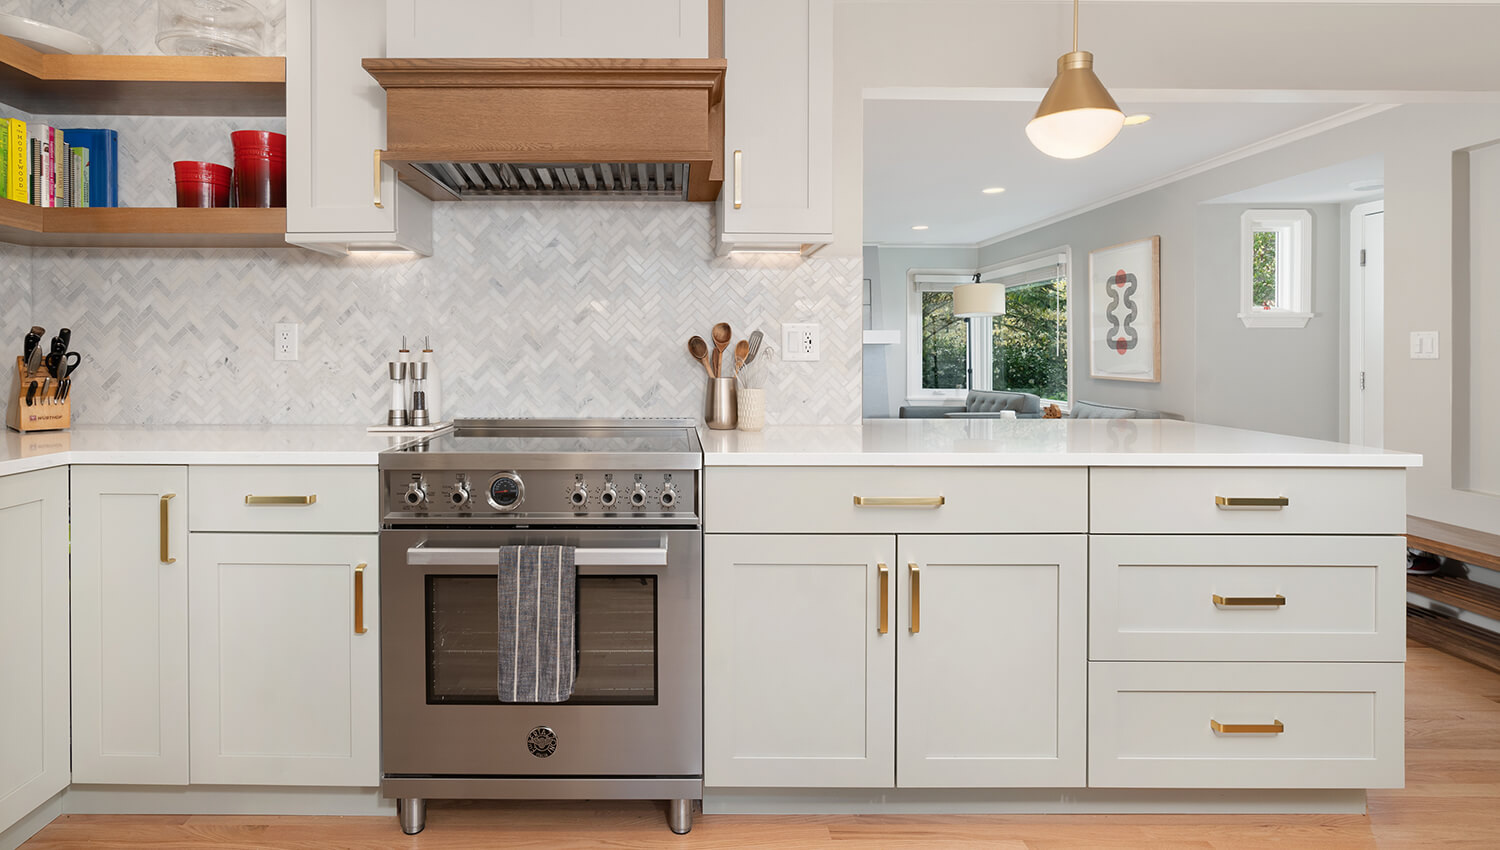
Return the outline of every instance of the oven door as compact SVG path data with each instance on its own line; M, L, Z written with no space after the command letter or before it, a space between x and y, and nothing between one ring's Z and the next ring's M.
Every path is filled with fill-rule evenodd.
M386 776L546 777L702 776L702 541L698 530L399 530L381 532L382 690L382 770ZM498 655L497 550L498 545L571 545L578 548L577 674L572 699L562 704L501 704L497 696Z

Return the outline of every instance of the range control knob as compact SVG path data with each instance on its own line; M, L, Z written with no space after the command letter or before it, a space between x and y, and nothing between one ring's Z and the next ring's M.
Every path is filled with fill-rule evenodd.
M666 483L664 486L660 496L660 503L663 508L667 510L672 510L676 504L677 496L674 483Z
M644 484L640 482L636 482L633 487L629 497L630 505L637 509L644 507L648 498L646 489Z
M614 483L606 483L601 491L599 496L601 505L607 509L616 507L619 497Z
M453 507L461 508L469 504L471 495L469 485L465 482L458 482L451 491L450 496L450 500Z
M586 482L582 481L577 481L573 486L568 497L571 504L577 508L582 508L587 504L588 498L588 490Z
M425 504L427 500L427 494L424 482L420 480L410 482L403 497L406 504L415 507Z

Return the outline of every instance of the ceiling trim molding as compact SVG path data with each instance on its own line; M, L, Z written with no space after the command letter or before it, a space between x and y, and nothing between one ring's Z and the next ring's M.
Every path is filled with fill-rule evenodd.
M867 247L910 249L916 248L921 249L973 250L978 247L978 243L923 243L879 241L866 241L862 243Z
M975 243L974 248L982 249L1133 197L1250 157L1372 116L1395 108L1400 104L1368 104L1336 114L1209 159L1109 197Z

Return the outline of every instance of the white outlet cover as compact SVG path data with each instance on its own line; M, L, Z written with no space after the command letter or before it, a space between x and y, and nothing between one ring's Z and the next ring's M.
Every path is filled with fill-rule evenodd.
M273 349L274 359L278 361L295 361L299 359L299 325L295 323L275 323L273 333Z
M1434 331L1410 333L1410 359L1439 359L1438 332Z
M787 361L820 361L820 325L815 323L782 323L782 360Z

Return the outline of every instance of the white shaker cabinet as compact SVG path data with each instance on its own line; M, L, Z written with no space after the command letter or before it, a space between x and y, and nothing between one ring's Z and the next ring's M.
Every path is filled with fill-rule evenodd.
M68 469L58 468L0 478L0 660L0 833L69 785Z
M725 81L725 182L719 198L719 253L741 250L788 249L810 253L833 240L832 118L832 0L725 0L724 41L728 70Z
M354 250L408 250L429 256L432 249L432 202L398 180L393 168L380 164L377 152L386 146L385 90L362 68L362 59L386 55L386 21L382 3L365 0L287 0L287 110L288 242L325 253L342 254Z
M157 784L184 785L188 780L188 675L187 470L179 466L73 466L72 471L72 719L73 781L80 783Z
M894 540L893 536L711 535L705 536L705 782L719 787L891 787L895 777L895 711Z
M712 0L386 0L389 57L612 58L708 58L709 7Z
M372 786L379 785L379 677L378 544L374 534L253 534L193 532L190 536L190 584L191 782L213 784Z
M1085 535L902 535L897 539L902 603L898 608L897 787L1043 788L1084 787L1086 778L1087 686L1086 627L1087 548Z

